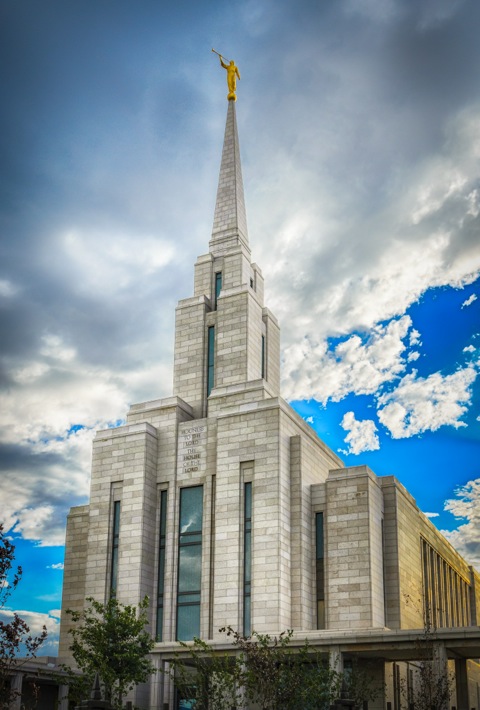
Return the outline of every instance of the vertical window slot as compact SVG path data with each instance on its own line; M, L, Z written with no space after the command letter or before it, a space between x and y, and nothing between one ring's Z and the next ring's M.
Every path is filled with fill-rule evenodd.
M266 374L265 363L266 348L265 335L261 335L261 378L264 379Z
M208 340L207 363L207 396L209 396L214 386L214 367L215 345L215 327L211 325L208 329Z
M214 306L214 310L218 309L217 308L218 299L222 288L222 272L216 272L215 275L215 289Z
M114 501L113 506L112 542L111 555L110 593L110 597L115 597L117 592L118 576L119 543L120 521L120 508L121 504L120 501Z
M177 626L176 639L182 641L186 641L200 636L200 609L202 561L202 530L203 508L203 486L197 486L180 489L179 549L178 556L177 609Z
M157 602L156 638L158 642L163 640L164 597L165 556L166 552L166 524L167 502L167 490L162 490L160 496L160 510L159 533L159 548L158 571Z
M324 578L324 527L323 512L318 512L315 517L316 533L316 590L317 612L317 629L325 629L325 601Z
M244 484L244 586L243 623L243 632L244 636L251 636L251 579L252 523L252 483L249 482Z

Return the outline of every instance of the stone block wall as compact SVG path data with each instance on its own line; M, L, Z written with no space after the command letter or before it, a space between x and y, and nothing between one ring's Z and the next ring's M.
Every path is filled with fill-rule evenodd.
M72 628L70 616L66 614L66 609L82 611L85 598L88 594L85 588L85 580L88 550L89 505L75 507L71 509L67 520L66 541L64 568L64 581L62 599L61 626L62 631L59 646L59 656L62 662L71 662L71 655L69 651L71 640L68 629Z
M326 495L327 507L325 519L326 597L326 624L328 629L345 629L379 627L384 627L384 603L382 545L383 500L377 478L366 466L330 471L326 484Z

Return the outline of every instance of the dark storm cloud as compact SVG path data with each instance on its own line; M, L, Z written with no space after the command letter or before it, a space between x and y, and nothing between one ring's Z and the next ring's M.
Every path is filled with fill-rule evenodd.
M63 457L57 454L51 453L34 454L29 446L8 444L0 444L0 470L4 471L7 470L13 473L17 473L23 470L31 470L38 473L53 465L63 463Z

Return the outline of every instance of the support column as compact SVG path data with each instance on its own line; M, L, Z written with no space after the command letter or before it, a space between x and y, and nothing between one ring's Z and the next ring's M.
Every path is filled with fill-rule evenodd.
M22 697L23 673L17 673L10 679L10 687L12 692L13 698L10 704L9 710L20 710Z
M448 658L446 649L443 642L436 641L433 645L432 656L432 677L433 683L432 692L437 694L437 698L436 705L439 710L448 710L449 706L449 692L450 688L448 668Z
M69 689L69 685L59 685L58 692L58 710L68 710L69 703L68 701Z
M458 710L469 710L470 706L469 702L468 683L467 660L462 658L455 660L455 680L457 703Z
M344 667L343 658L343 654L340 650L340 646L335 646L330 648L330 652L329 663L330 669L338 673L343 673Z
M152 659L155 669L154 673L150 676L149 687L150 685L149 704L149 708L162 708L163 698L163 691L164 677L162 672L162 668L164 664L156 655Z
M159 707L163 710L173 709L175 706L174 702L175 692L175 687L169 674L170 664L166 661L162 661L163 676L163 680L160 697L161 703L160 701Z

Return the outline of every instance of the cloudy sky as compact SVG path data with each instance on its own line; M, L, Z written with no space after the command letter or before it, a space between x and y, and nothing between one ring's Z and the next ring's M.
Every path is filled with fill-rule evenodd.
M283 394L349 466L366 463L379 474L395 474L413 494L419 505L472 563L480 567L480 277L480 85L478 80L480 4L474 0L249 0L234 5L219 1L98 0L3 0L0 6L1 111L0 336L0 514L25 569L23 583L10 602L36 626L46 618L52 637L46 652L54 652L61 593L64 528L67 509L88 499L91 440L96 429L122 422L130 403L171 395L174 310L177 300L191 295L194 259L208 250L227 104L225 76L211 47L236 60L241 73L237 107L251 247L266 277L266 301L282 325Z

